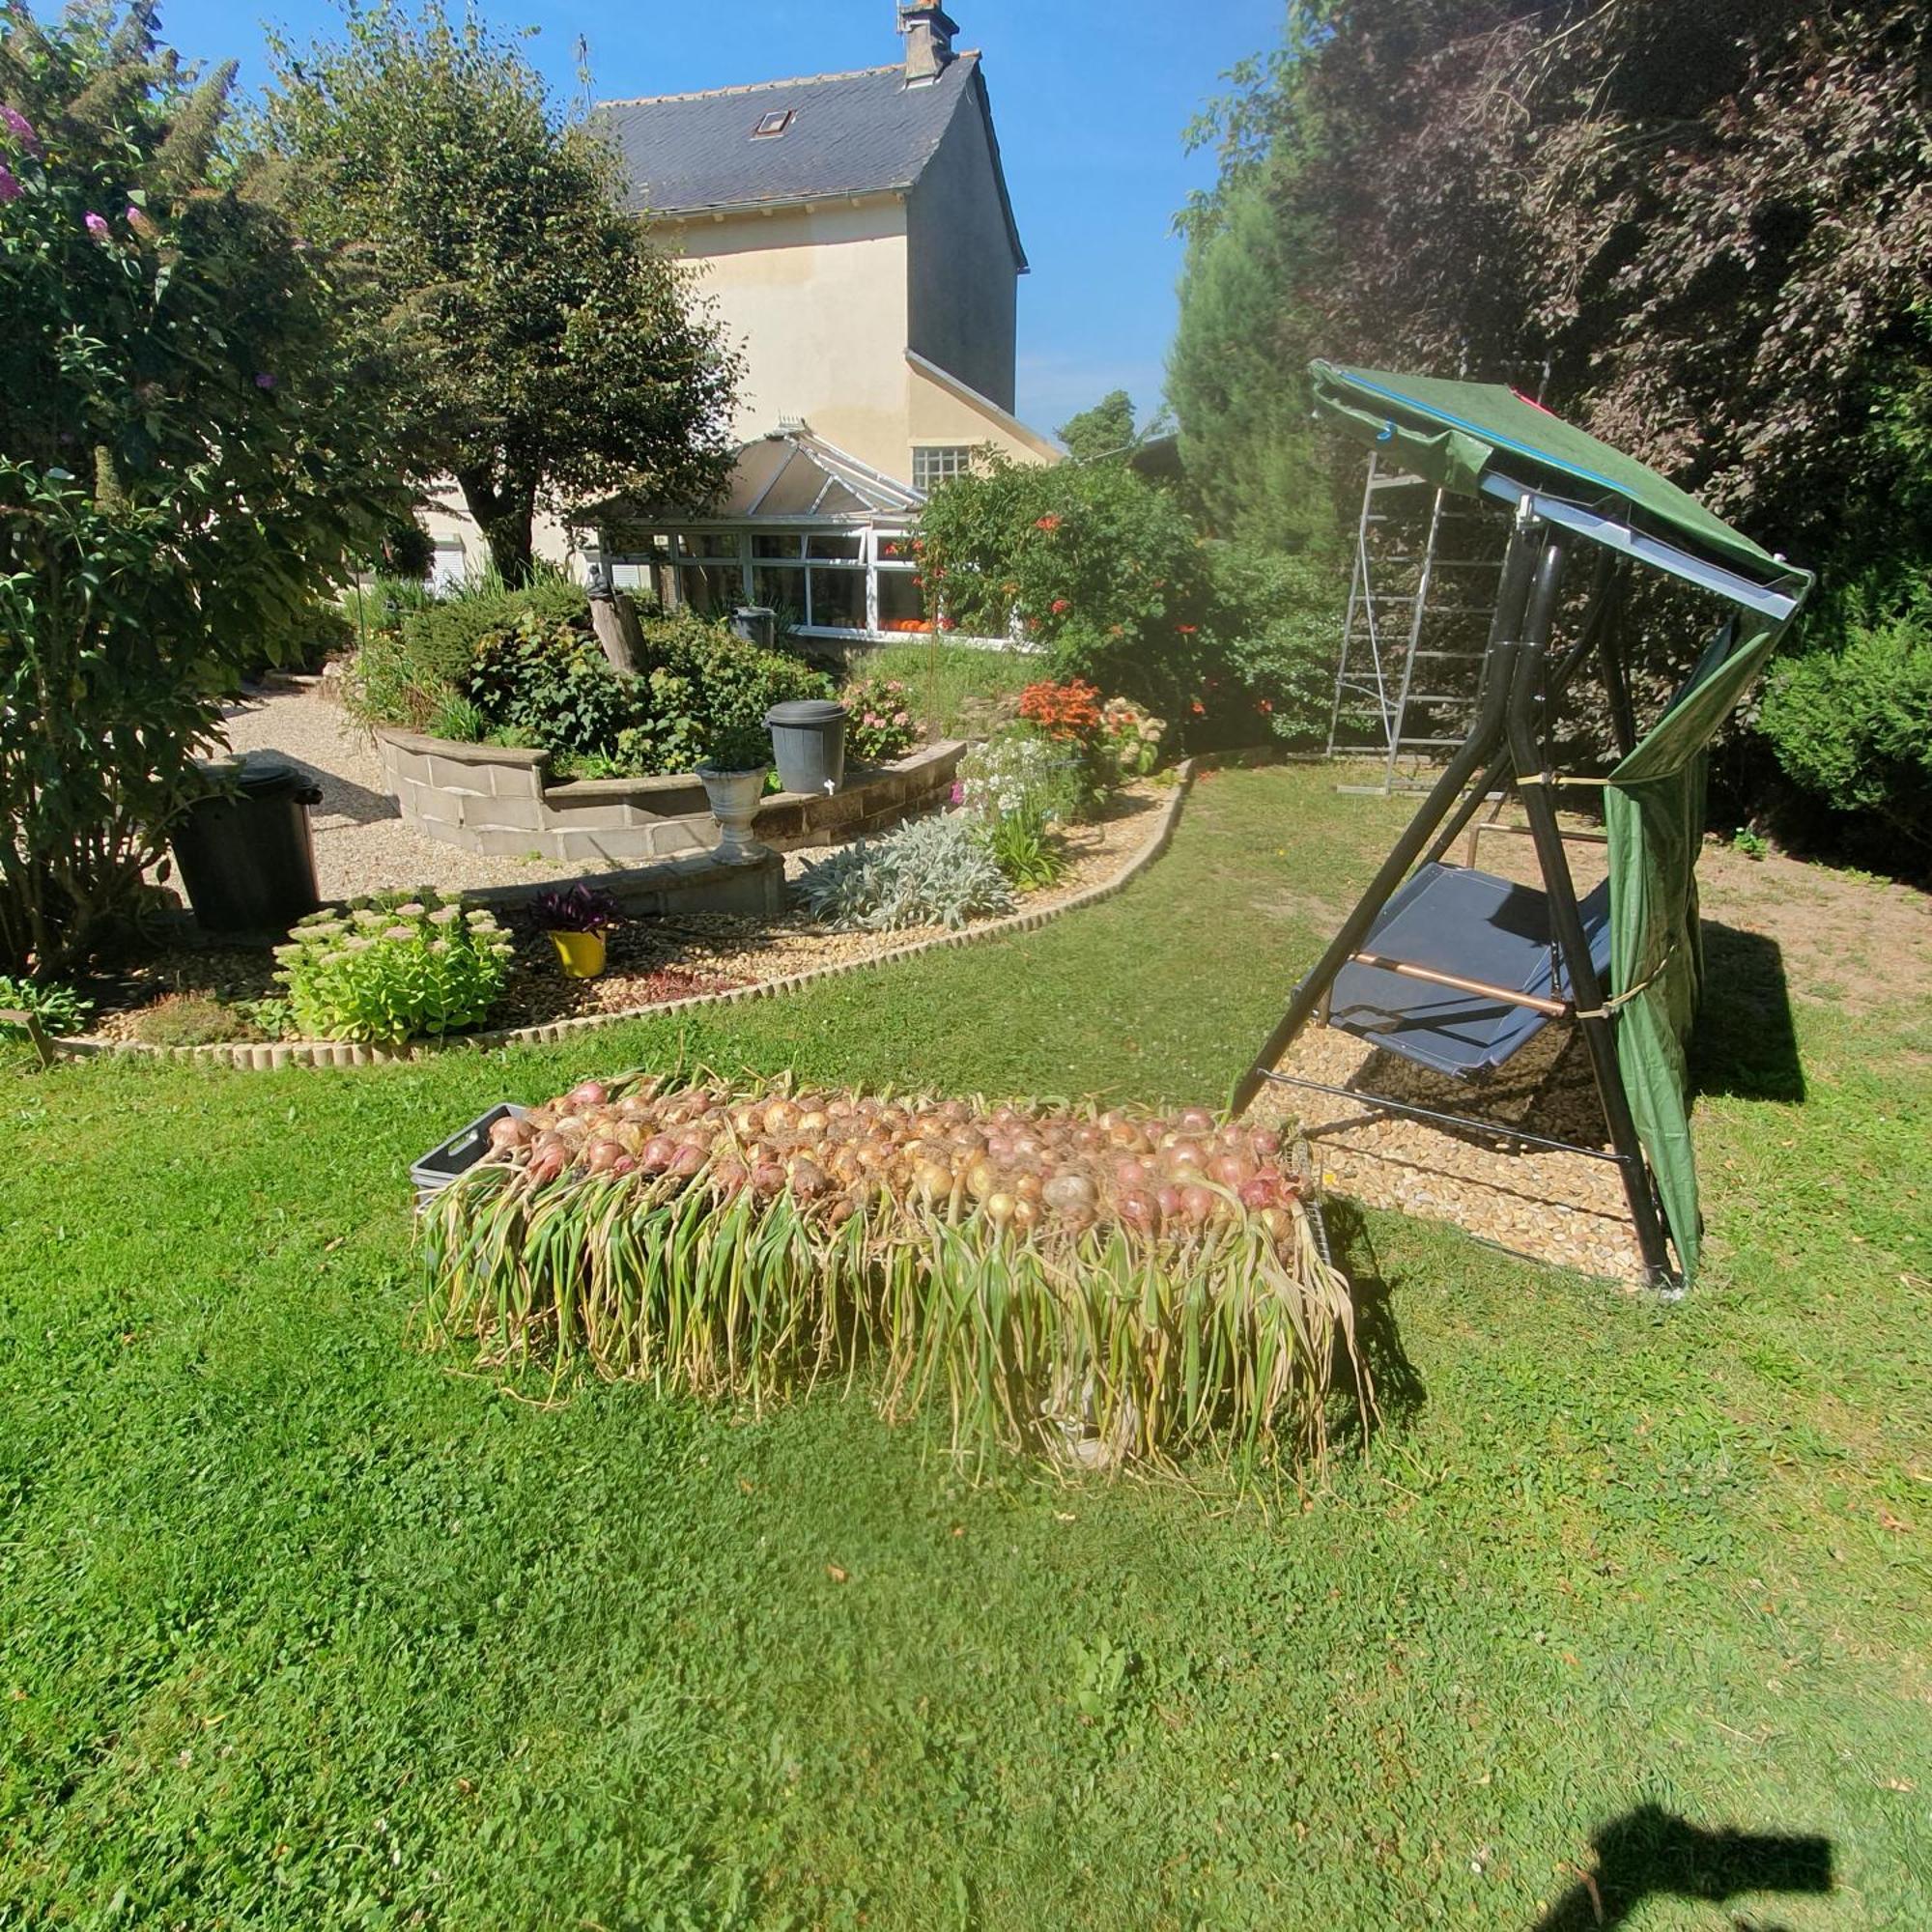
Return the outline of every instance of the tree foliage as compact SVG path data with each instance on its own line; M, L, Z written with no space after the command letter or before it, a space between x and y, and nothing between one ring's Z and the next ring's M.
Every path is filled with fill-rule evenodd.
M1528 383L1548 367L1548 405L1655 467L1764 542L1844 581L1919 571L1932 545L1928 450L1932 252L1932 14L1914 0L1296 0L1283 45L1245 67L1198 132L1220 147L1221 185L1187 213L1192 248L1171 394L1220 520L1253 517L1270 493L1241 469L1240 418L1293 417L1308 355ZM1828 598L1804 641L1833 654L1848 644L1847 605Z
M943 628L997 639L1012 630L1046 653L1047 668L1055 677L1079 676L1169 712L1191 686L1205 600L1204 573L1195 532L1173 497L1118 464L1020 465L995 455L981 469L952 479L934 493L921 515L922 574Z
M1078 412L1055 431L1073 461L1080 462L1127 457L1134 447L1136 437L1134 405L1127 391L1116 388L1088 410Z
M331 252L304 244L265 178L223 150L230 67L199 77L155 42L150 4L118 18L103 8L75 9L46 27L15 8L0 18L0 969L55 973L81 959L131 907L174 818L198 786L192 760L217 734L219 698L238 671L293 633L318 591L342 577L411 500L380 355L356 321L357 283Z
M621 208L614 158L589 128L564 124L531 65L471 14L453 22L433 0L413 20L389 6L352 14L344 40L300 50L271 42L275 81L266 114L269 137L295 164L306 219L336 238L365 243L391 303L393 325L416 352L410 406L423 442L451 470L506 582L521 583L530 573L534 518L626 489L669 501L701 501L721 484L729 463L728 417L737 362L693 295L687 271L655 245L642 220Z

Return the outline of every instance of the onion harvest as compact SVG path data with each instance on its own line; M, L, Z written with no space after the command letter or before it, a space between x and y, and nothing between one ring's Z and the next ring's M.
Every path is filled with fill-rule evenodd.
M889 1419L944 1402L955 1448L1046 1447L1088 1466L1167 1459L1186 1451L1321 1453L1325 1401L1339 1361L1370 1406L1346 1280L1322 1258L1277 1135L1189 1109L1179 1114L973 1103L928 1095L667 1083L638 1075L581 1085L494 1131L489 1153L429 1205L421 1222L433 1326L443 1336L472 1338L492 1363L587 1359L598 1372L702 1395L769 1400L870 1361Z

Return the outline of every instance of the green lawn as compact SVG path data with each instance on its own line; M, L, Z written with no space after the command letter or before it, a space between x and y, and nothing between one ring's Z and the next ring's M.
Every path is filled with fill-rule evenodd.
M1764 1010L1731 1011L1707 1042L1700 1130L1714 1257L1701 1290L1668 1311L1397 1217L1339 1215L1369 1309L1389 1425L1370 1458L1344 1458L1321 1492L1266 1508L1162 1484L1062 1488L1021 1466L969 1488L924 1436L829 1394L758 1421L598 1385L550 1406L413 1349L404 1165L486 1102L687 1048L720 1064L982 1089L1218 1099L1320 938L1321 903L1367 873L1401 808L1334 794L1321 771L1218 776L1196 791L1173 853L1126 895L1025 938L867 973L693 1025L635 1025L554 1050L348 1072L249 1074L128 1064L0 1071L0 1926L1197 1926L1589 1928L1601 1920L1579 1878L1603 1833L1602 1923L1692 1931L1932 1924L1932 1424L1927 1237L1932 1048L1926 1009L1795 1001L1807 1100L1769 1099ZM1695 1835L1728 1827L1791 1842L1755 1847Z

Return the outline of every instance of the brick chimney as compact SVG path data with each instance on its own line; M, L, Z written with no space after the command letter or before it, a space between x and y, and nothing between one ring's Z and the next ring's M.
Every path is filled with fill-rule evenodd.
M908 86L929 84L936 81L944 68L953 59L952 41L959 28L939 4L908 4L903 0L898 9L898 29L905 38L905 81Z

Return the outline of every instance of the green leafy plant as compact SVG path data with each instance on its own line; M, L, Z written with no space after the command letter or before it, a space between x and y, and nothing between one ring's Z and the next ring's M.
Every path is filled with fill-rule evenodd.
M1734 832L1731 841L1731 849L1740 856L1760 862L1768 856L1770 849L1769 841L1761 834L1747 826L1741 826Z
M591 636L571 624L525 611L510 626L486 634L458 688L462 696L492 727L516 729L549 751L580 754L609 753L622 732L643 719L647 688L641 679L615 671Z
M877 839L854 841L817 864L809 864L797 890L813 918L835 925L881 930L925 925L963 926L971 918L1010 911L1013 903L1009 884L992 856L983 828L968 815L939 814L909 821Z
M442 698L428 721L427 729L430 735L459 743L480 743L492 727L481 708L470 699L451 692Z
M1019 891L1036 891L1054 885L1065 873L1067 863L1052 826L1030 807L993 819L986 829L987 845L996 865L1010 883Z
M1071 823L1085 811L1089 794L1085 763L1079 747L1051 740L1030 726L1011 726L965 753L958 768L958 802L988 826L1009 816L1030 815L1043 824Z
M0 971L60 974L131 924L172 823L196 792L195 758L217 739L222 696L266 649L283 648L412 498L412 460L393 408L397 351L373 322L369 284L347 254L298 229L278 196L285 183L240 163L222 142L232 62L202 77L156 43L152 6L125 14L88 6L45 18L10 7L0 27Z
M896 759L912 750L920 741L921 733L913 694L904 680L895 677L861 677L848 684L839 696L847 711L845 745L847 757L859 764L875 764Z
M0 974L0 1007L31 1012L43 1033L54 1037L82 1032L93 1005L65 984ZM0 1037L15 1038L24 1037L25 1029L16 1022L0 1023Z
M1167 724L1128 698L1117 696L1104 701L1094 734L1096 754L1118 783L1150 775L1159 763Z
M343 911L317 913L299 923L275 956L296 1024L305 1036L356 1042L394 1043L415 1037L436 1036L481 1024L504 987L512 945L492 913L444 899L427 887L414 893L391 892L352 901Z
M770 768L773 756L770 732L760 720L747 713L726 718L705 727L704 750L697 770L735 773Z

